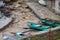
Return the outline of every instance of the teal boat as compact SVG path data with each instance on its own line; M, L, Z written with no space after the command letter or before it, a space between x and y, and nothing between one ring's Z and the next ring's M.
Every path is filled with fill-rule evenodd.
M46 25L54 27L60 26L60 22L53 20L51 20L46 18L46 19L41 18L40 20L42 21L43 25Z
M27 24L29 27L29 28L41 31L45 30L49 28L50 28L50 26L42 25L35 23L31 22L27 22Z

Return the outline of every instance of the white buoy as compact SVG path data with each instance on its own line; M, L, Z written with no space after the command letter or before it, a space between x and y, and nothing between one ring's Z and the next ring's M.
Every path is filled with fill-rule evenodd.
M47 2L43 0L39 0L39 4L40 4L44 6L48 5L45 3Z

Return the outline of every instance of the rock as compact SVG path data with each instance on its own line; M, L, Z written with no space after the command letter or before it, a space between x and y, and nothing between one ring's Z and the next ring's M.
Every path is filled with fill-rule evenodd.
M4 28L5 26L9 24L12 20L12 18L8 18L4 16L0 19L0 29Z

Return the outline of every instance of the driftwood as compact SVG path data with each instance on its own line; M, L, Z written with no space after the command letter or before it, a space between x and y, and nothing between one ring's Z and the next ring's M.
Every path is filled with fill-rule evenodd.
M28 3L26 4L30 7L28 8L31 8L34 13L39 17L52 19L55 20L60 20L60 16L56 15L54 15L56 14L52 12L46 7L42 6L37 3Z
M60 25L59 27L51 28L44 31L34 32L30 34L37 35L42 35L49 32L51 30L52 31L56 31L60 29Z

